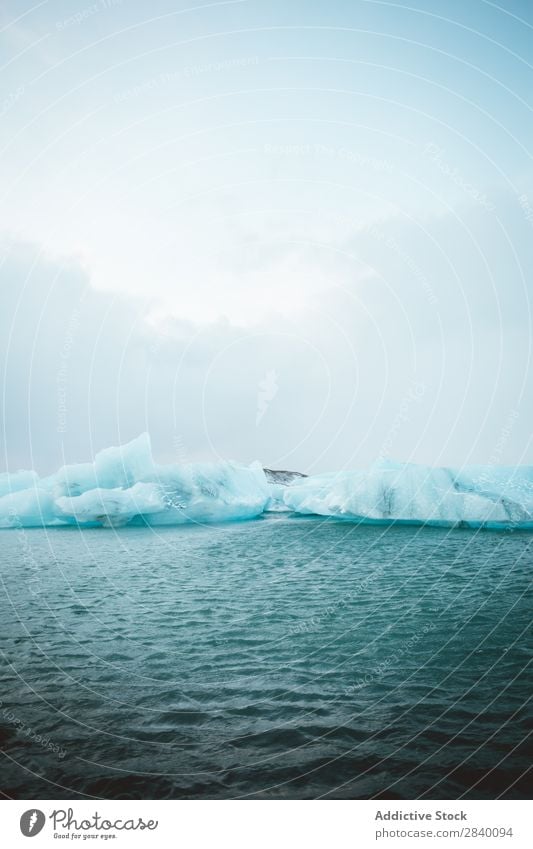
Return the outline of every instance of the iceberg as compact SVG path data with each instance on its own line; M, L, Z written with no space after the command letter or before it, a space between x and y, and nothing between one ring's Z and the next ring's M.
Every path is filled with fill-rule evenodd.
M119 527L127 525L176 525L253 519L272 512L332 517L366 523L388 524L393 523L503 529L516 528L533 529L533 467L514 467L469 466L460 469L431 467L382 461L367 470L306 476L296 472L265 470L258 461L248 466L230 462L159 465L153 459L149 435L145 433L125 445L106 449L97 453L93 462L64 466L52 475L41 478L33 470L0 475L0 528L72 526L87 527Z
M312 476L294 481L286 487L283 496L285 505L295 513L338 517L370 523L399 523L424 525L503 529L516 527L533 528L533 467L468 467L461 469L428 467L414 464L381 461L367 471L346 472Z
M126 525L173 525L250 519L262 514L271 496L269 486L261 465L257 463L246 466L231 462L186 464L162 466L153 462L149 434L144 434L123 446L106 449L96 454L94 462L65 466L51 476L40 478L32 471L0 476L0 528L73 525L88 527L118 527Z

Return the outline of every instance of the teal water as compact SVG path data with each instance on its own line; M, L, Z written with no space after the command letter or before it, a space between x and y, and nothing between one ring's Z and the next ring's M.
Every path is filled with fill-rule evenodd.
M533 536L525 532L499 533L407 527L373 527L335 521L274 516L256 521L208 527L106 530L14 530L1 532L0 716L3 794L28 798L240 798L469 798L525 798L530 761L531 572Z

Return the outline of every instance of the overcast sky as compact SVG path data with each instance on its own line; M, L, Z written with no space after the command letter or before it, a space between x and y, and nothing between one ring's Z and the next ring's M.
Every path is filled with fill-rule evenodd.
M1 464L5 468L33 467L44 473L63 463L90 459L96 450L150 431L155 456L162 461L232 459L309 472L364 467L381 456L432 464L532 462L531 302L533 263L533 4L514 0L504 3L416 0L411 5L370 0L240 0L216 3L125 0L3 0L0 15L0 361L3 387Z

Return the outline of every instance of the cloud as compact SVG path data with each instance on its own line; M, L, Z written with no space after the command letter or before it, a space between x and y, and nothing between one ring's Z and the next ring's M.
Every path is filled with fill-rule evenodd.
M50 471L62 463L88 459L100 448L128 440L148 429L160 461L229 458L310 472L365 466L380 456L437 464L483 463L496 454L501 463L531 462L530 313L528 282L533 264L522 229L530 226L515 198L503 193L497 200L500 219L470 204L461 213L417 222L395 217L355 232L341 247L313 246L275 253L251 252L242 259L239 275L248 280L250 302L262 292L261 275L284 268L289 279L301 260L300 301L296 309L282 310L283 284L275 289L271 310L259 310L257 319L240 325L223 318L199 323L164 311L157 316L156 301L94 290L88 274L75 260L61 261L44 256L37 245L4 241L0 280L0 346L5 399L2 436L4 465ZM275 375L275 388L257 414L267 375ZM304 257L320 282L306 294ZM512 414L512 433L501 439Z

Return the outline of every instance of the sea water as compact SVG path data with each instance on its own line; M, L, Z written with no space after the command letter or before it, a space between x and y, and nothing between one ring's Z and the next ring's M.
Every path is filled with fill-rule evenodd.
M526 797L530 729L531 599L529 592L533 545L532 533L378 526L282 514L222 525L115 529L14 529L1 531L1 630L0 721L3 754L2 791L9 796L27 798L464 798Z

